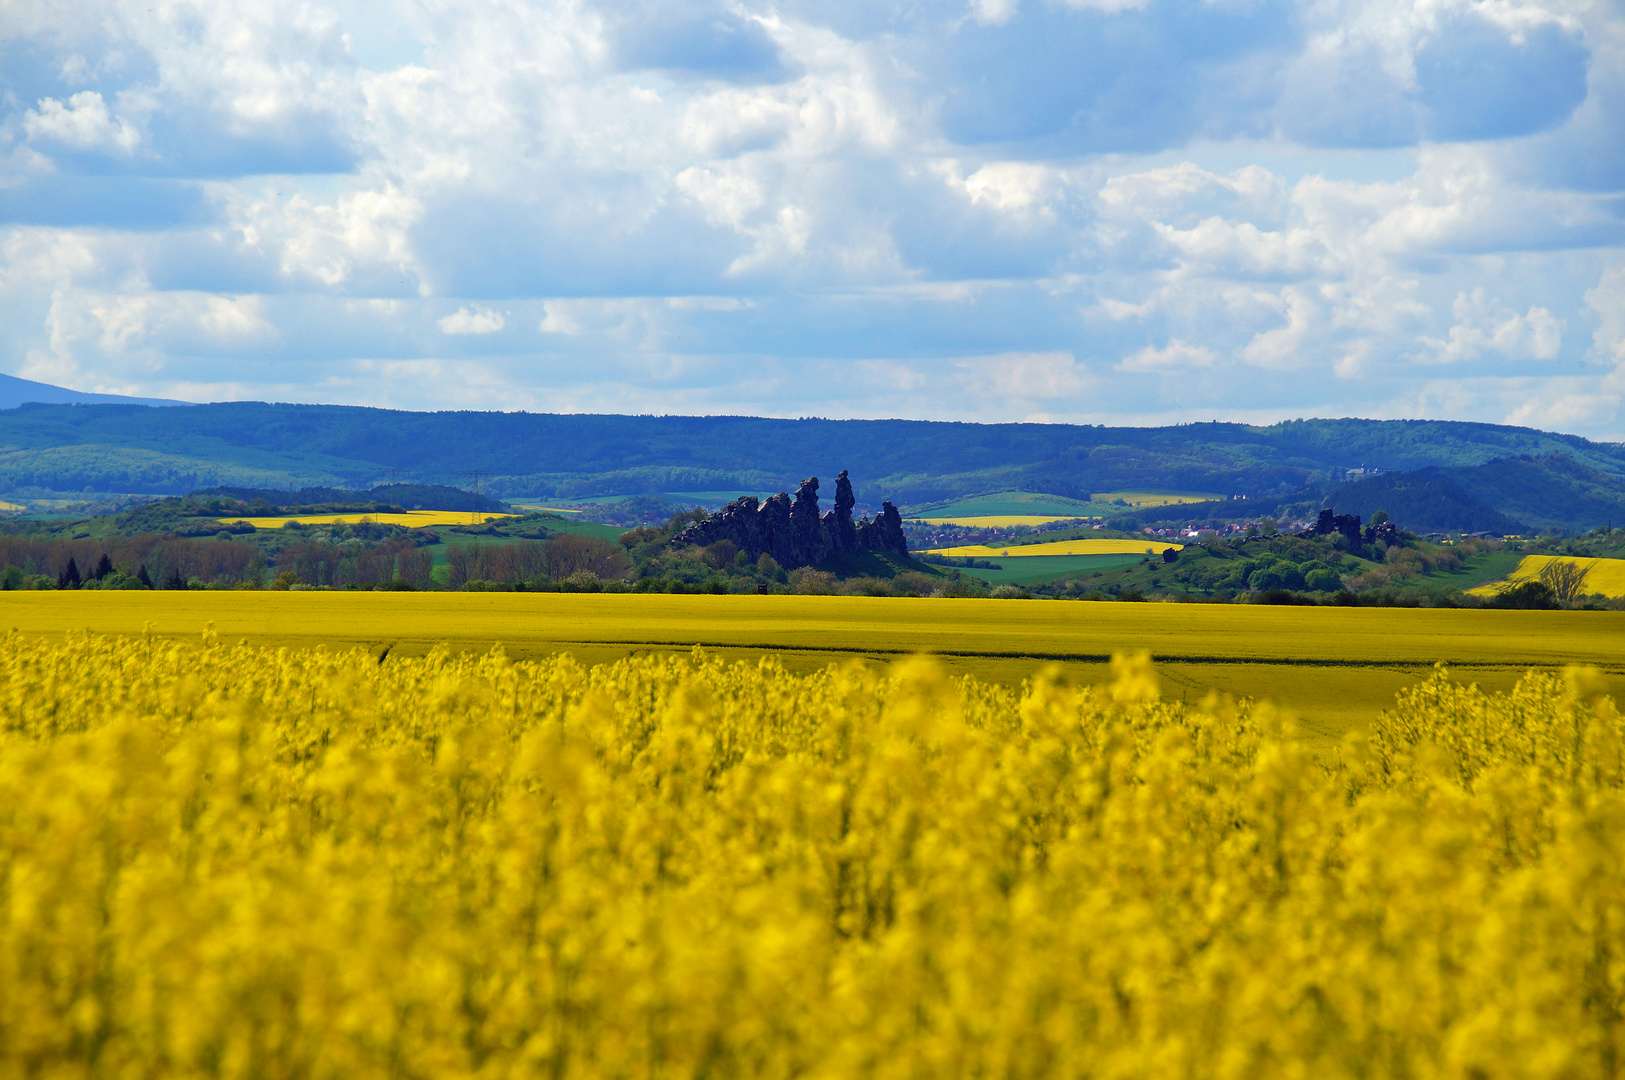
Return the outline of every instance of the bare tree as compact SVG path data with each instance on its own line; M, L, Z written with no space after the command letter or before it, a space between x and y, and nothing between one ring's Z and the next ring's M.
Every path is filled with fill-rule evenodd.
M1583 588L1591 567L1572 560L1554 558L1540 571L1539 580L1551 588L1556 598L1563 601L1573 601L1583 594Z

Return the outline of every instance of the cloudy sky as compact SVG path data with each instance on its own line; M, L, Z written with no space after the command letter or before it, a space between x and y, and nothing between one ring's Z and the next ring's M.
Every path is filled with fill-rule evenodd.
M0 371L84 390L201 400L260 399L442 408L1136 422L1343 416L1473 418L1625 439L1625 11L1619 0L628 0L355 0L0 0Z

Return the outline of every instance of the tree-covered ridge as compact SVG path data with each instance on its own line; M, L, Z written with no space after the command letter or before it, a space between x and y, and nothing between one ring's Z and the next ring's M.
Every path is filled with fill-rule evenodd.
M1509 457L1563 454L1607 476L1625 476L1625 448L1570 436L1497 425L1436 421L1303 420L1268 426L1216 423L1157 428L1114 428L1056 424L979 424L900 420L850 420L452 412L418 413L342 406L278 405L248 402L176 408L30 405L0 412L0 490L28 487L181 493L202 487L373 486L395 471L418 483L465 483L470 472L483 474L487 491L500 497L560 497L707 490L779 490L793 486L808 470L862 461L875 497L904 505L1010 488L1080 497L1094 491L1147 486L1258 495L1335 482L1357 467L1407 471L1430 467L1473 467Z
M192 492L191 499L218 497L236 500L262 514L288 513L398 512L405 510L441 510L501 513L507 509L506 504L478 493L446 485L394 483L378 486L366 491L329 487L308 487L295 491L222 486Z
M1141 509L1113 518L1119 527L1131 528L1163 522L1220 524L1267 517L1312 520L1322 507L1332 506L1367 517L1383 509L1406 528L1419 532L1521 534L1548 532L1580 533L1612 523L1625 523L1625 479L1561 452L1539 456L1520 455L1471 466L1435 467L1309 485L1267 497Z

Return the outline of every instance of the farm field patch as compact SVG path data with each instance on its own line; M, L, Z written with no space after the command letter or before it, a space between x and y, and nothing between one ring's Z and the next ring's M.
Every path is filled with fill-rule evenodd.
M1091 502L1058 496L1012 490L967 498L909 515L911 519L947 523L961 523L958 519L973 519L984 524L990 518L1019 518L1021 523L1031 523L1035 520L1048 521L1101 516L1105 511Z
M1083 681L1103 680L1113 653L1147 651L1195 699L1210 690L1270 697L1302 713L1307 728L1328 736L1373 717L1398 687L1422 678L1436 661L1449 662L1462 680L1504 687L1526 668L1582 663L1600 666L1616 688L1625 688L1625 612L1332 608L802 596L721 596L487 593L255 592L48 592L0 592L0 628L45 635L81 629L190 639L212 622L223 640L275 646L359 646L396 655L423 655L443 641L458 650L481 652L500 644L511 658L537 658L567 651L592 664L640 653L685 651L697 644L741 660L773 654L794 670L812 670L839 659L888 664L919 651L936 653L954 670L1013 685L1054 661Z
M1033 526L1083 518L1101 518L1121 509L1163 506L1210 501L1225 498L1220 494L1201 492L1125 491L1094 493L1088 501L1051 495L1018 491L1007 491L958 500L943 506L920 510L904 515L910 520L944 524L994 527Z
M1182 550L1184 545L1159 540L1155 541L1082 538L1031 544L987 545L971 545L932 549L925 553L943 556L974 558L1029 558L1047 556L1114 555L1131 554L1141 556L1160 553L1166 549Z
M1478 595L1493 595L1503 586L1529 580L1538 579L1547 566L1555 561L1578 565L1588 570L1581 591L1582 596L1597 593L1613 598L1625 596L1625 559L1593 558L1565 556L1531 555L1520 559L1515 567L1501 580L1486 583L1468 591Z
M1131 507L1155 507L1222 500L1226 497L1220 493L1201 492L1148 491L1119 491L1092 494L1092 501L1099 503L1112 503L1119 500Z
M960 573L994 584L1026 585L1039 583L1074 574L1115 569L1136 564L1144 557L1142 553L1043 556L999 559L1000 569L961 566L954 568Z
M1060 517L1016 514L1010 515L966 516L918 518L909 518L910 521L934 525L955 525L974 528L1010 528L1018 526L1038 527L1059 522L1081 520L1091 515L1071 515Z
M548 508L578 507L592 505L610 505L636 498L654 497L682 505L700 505L710 507L718 507L744 496L766 498L773 492L740 491L657 492L652 493L591 496L551 500ZM514 505L527 505L527 503L517 503Z
M1497 550L1480 552L1467 557L1459 567L1448 569L1436 569L1423 576L1430 583L1471 592L1475 587L1503 579L1515 569L1524 556L1516 551Z
M477 524L518 516L513 514L458 511L410 511L403 513L368 513L305 515L278 517L235 517L218 519L227 524L245 522L261 530L279 529L291 522L306 525L373 523L411 528Z

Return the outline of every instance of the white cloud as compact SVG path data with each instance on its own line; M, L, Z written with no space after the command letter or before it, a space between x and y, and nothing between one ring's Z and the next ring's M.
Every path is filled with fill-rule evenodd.
M1595 314L1598 324L1593 333L1592 346L1593 355L1602 360L1625 366L1625 265L1615 265L1604 270L1596 285L1584 293L1585 302Z
M1625 128L1614 101L1625 70L1625 13L1606 5L1442 0L1294 0L1268 16L1229 1L1179 9L1132 0L977 0L864 13L790 2L678 0L660 7L657 61L627 44L649 12L616 0L370 6L356 2L63 0L8 9L8 36L39 56L0 113L0 369L52 364L79 384L201 390L436 404L423 379L457 380L459 401L799 413L813 383L833 416L875 409L949 417L1299 415L1317 404L1374 415L1426 407L1469 418L1545 417L1619 437L1611 412L1568 404L1618 393L1601 369L1625 365L1625 223L1610 195L1625 184ZM1508 364L1543 364L1517 395L1500 382ZM1474 94L1445 87L1456 71L1487 71ZM1571 122L1561 87L1591 88ZM1560 179L1583 157L1585 184Z
M1084 368L1070 352L1045 352L1041 353L1012 353L955 360L959 381L967 390L1004 399L1015 399L1025 402L1039 402L1068 398L1080 392L1093 381Z
M24 116L23 127L30 137L51 141L76 150L109 150L125 155L131 154L141 140L140 132L122 117L113 117L99 91L83 91L72 95L65 103L49 96L39 101L37 110L30 110Z
M1284 369L1304 367L1311 359L1305 348L1318 315L1318 308L1299 290L1290 288L1282 291L1278 300L1286 320L1286 325L1259 332L1244 348L1240 354L1248 363L1267 368Z
M298 191L288 196L271 189L247 197L231 193L221 195L242 247L271 256L284 276L298 282L314 282L327 287L343 286L360 270L386 270L413 278L417 291L427 291L424 274L410 243L410 228L420 220L425 208L420 200L387 183L378 188L365 188L328 200L319 200Z
M506 321L503 315L491 309L476 305L462 307L456 312L439 319L436 324L442 333L450 335L483 335L498 332L504 328Z
M1052 217L1048 205L1057 196L1068 180L1063 172L1045 164L1026 162L992 162L982 165L966 176L960 177L957 162L948 161L936 164L936 168L950 186L964 195L972 205L985 207L1008 214L1038 210L1046 218Z
M1531 306L1524 314L1515 313L1486 295L1484 289L1476 288L1470 293L1460 292L1451 308L1456 321L1445 340L1429 338L1425 341L1434 349L1433 358L1439 362L1454 363L1476 360L1488 352L1511 360L1552 360L1558 356L1561 345L1563 324L1544 307Z
M1212 350L1206 347L1176 340L1161 349L1148 346L1121 360L1116 366L1118 370L1126 372L1173 372L1212 367L1217 359Z

